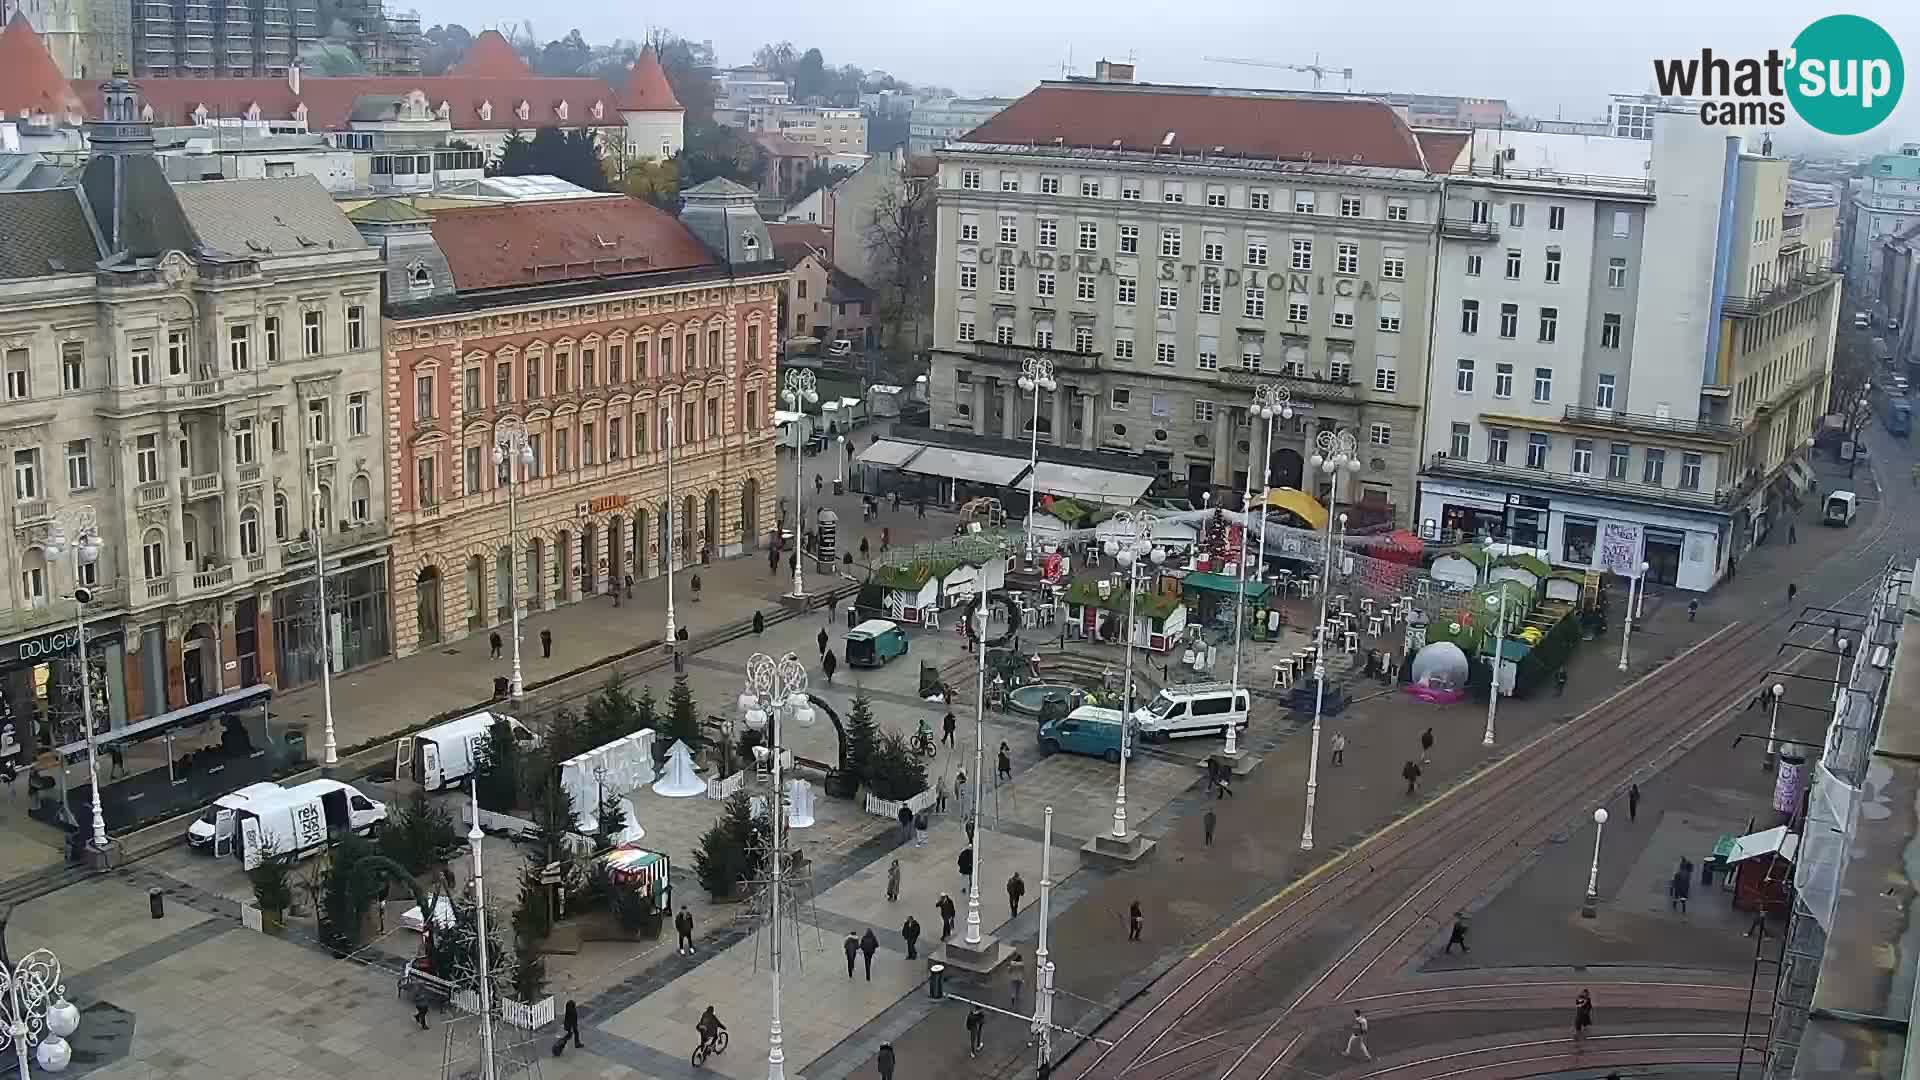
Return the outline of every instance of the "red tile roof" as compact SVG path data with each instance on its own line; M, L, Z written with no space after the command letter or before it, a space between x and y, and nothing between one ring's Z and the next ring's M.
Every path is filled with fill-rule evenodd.
M637 198L590 198L497 206L456 208L433 211L432 236L446 256L458 289L462 292L595 278L617 274L667 271L717 265L710 251L674 217Z
M1179 151L1194 155L1224 148L1225 153L1269 159L1311 160L1417 170L1425 167L1412 131L1387 103L1365 99L1300 97L1205 88L1123 84L1043 83L965 137L968 142L1043 145L1062 139L1067 146L1141 152Z
M9 121L41 111L63 122L70 113L82 112L81 98L68 83L23 13L17 10L0 35L0 110Z
M354 101L363 96L392 95L396 100L418 89L424 93L433 110L446 103L454 130L528 130L543 126L580 127L618 127L622 123L614 91L604 79L585 77L528 76L513 78L378 76L334 77L302 77L300 93L296 95L285 78L153 78L136 80L159 125L191 126L196 108L203 106L214 117L243 117L257 104L263 120L290 120L302 103L307 107L309 130L324 132L345 131ZM72 84L90 116L98 112L97 85L76 79ZM528 118L520 119L515 112L522 101L528 103ZM491 103L491 118L482 119L482 103ZM557 111L564 102L569 112L563 120ZM597 102L603 107L598 119L591 112Z
M763 150L774 157L809 158L816 159L829 156L829 152L824 148L799 141L777 133L761 132L750 136L751 140Z
M632 111L685 111L675 95L652 45L647 45L642 50L625 83L617 92L620 109Z
M497 30L487 29L474 39L458 63L449 69L447 74L458 77L513 78L531 76L533 71L508 41Z
M770 222L767 226L776 254L789 266L796 265L809 253L815 251L826 252L829 257L832 250L832 233L826 226L808 222Z
M1472 131L1437 130L1425 129L1416 131L1415 135L1425 157L1429 171L1437 174L1451 171L1458 160L1462 151L1472 140Z

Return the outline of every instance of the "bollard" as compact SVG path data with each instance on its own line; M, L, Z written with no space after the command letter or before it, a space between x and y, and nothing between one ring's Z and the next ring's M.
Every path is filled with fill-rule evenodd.
M939 1001L944 999L944 987L945 965L941 963L932 963L929 968L929 996L931 1000Z
M153 919L161 919L164 915L164 892L159 888L149 888L149 897L150 912Z

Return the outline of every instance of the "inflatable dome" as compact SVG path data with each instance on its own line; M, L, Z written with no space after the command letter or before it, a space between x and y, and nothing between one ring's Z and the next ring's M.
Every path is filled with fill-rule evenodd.
M1442 641L1429 644L1422 648L1411 663L1408 693L1422 700L1437 703L1450 703L1465 699L1470 666L1466 654L1455 643Z

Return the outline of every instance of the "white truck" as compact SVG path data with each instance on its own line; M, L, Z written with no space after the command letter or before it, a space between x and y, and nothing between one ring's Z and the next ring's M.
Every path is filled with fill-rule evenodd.
M255 807L266 801L276 798L285 790L280 784L272 782L260 782L242 788L218 799L187 827L186 836L190 849L212 849L214 854L221 854L232 838L233 816L232 811ZM227 832L220 831L223 824Z
M486 711L480 711L400 739L397 748L396 776L408 776L429 792L455 785L471 776L478 767L492 728L497 721L505 721L521 747L537 747L541 741L537 734L513 717Z
M387 808L344 782L322 779L285 789L280 796L263 798L246 807L216 810L216 835L220 830L219 816L231 813L237 825L232 834L238 837L236 851L246 869L257 867L266 852L302 858L326 846L329 841L347 833L367 834L376 830L387 818Z

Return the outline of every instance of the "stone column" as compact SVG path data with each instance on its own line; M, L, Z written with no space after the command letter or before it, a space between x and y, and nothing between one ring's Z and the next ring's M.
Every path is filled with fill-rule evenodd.
M1230 485L1232 479L1231 460L1237 448L1232 440L1233 426L1230 417L1232 409L1223 403L1216 407L1215 430L1211 440L1215 448L1212 481L1217 488Z
M1066 399L1071 391L1062 383L1052 392L1051 415L1053 442L1056 446L1069 446L1066 424Z
M243 557L239 536L240 497L237 455L232 442L231 420L226 407L218 411L218 444L216 451L220 465L223 489L221 499L223 518L223 554L229 561ZM270 522L260 522L262 538L270 534ZM236 575L242 573L245 568L236 568Z
M171 443L170 436L178 431L176 413L163 413L159 453L163 455L161 477L168 485L168 515L165 565L170 568L175 598L185 591L182 581L190 582L195 568L186 561L184 553L184 503L188 479L186 473L177 466L178 458Z
M971 384L973 393L972 414L974 434L984 437L987 433L986 427L987 421L987 388L984 380L976 380Z
M1097 432L1096 427L1097 423L1094 393L1088 392L1081 395L1080 406L1082 425L1080 445L1083 450L1091 451L1096 449Z
M1002 438L1013 439L1019 437L1021 431L1020 414L1020 392L1016 380L1006 379L1000 381L1003 401Z

